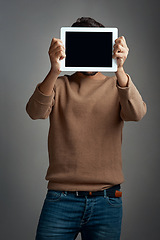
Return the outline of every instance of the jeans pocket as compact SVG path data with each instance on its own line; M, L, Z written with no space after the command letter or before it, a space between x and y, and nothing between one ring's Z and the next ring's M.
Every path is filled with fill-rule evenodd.
M63 193L62 191L52 190L48 190L46 197L46 200L49 201L56 201L60 200Z
M107 203L112 206L115 207L122 207L122 197L108 197L107 195L106 199Z

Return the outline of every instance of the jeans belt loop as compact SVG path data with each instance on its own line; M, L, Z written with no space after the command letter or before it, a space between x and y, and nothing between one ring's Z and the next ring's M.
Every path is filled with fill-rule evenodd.
M107 194L106 193L106 189L104 189L104 195L105 199Z
M67 194L67 191L63 191L63 193L66 197Z

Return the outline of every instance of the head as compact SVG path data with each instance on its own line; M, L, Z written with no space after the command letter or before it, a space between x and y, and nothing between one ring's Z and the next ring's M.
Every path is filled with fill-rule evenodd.
M73 23L71 27L106 27L92 18L88 17L80 17L82 18L78 18L75 23ZM83 73L84 75L91 76L92 76L98 73L99 72L80 72Z

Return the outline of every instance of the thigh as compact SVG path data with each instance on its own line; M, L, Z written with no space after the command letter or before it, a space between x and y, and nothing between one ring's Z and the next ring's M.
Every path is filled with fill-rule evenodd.
M100 196L96 198L96 203L93 208L92 215L90 219L87 223L82 226L81 230L82 240L120 240L121 231L122 215L123 212L122 207L122 198L114 198Z
M64 196L63 191L49 190L47 193L42 209L39 220L36 233L36 240L74 240L78 234L79 230L78 226L79 226L77 221L77 224L74 215L74 204L69 201L67 201L67 196ZM72 215L69 214L72 212Z

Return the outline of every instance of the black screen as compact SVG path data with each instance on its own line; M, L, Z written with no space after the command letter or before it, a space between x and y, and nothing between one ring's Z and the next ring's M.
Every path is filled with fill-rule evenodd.
M66 54L65 63L66 67L112 67L112 32L66 32Z

